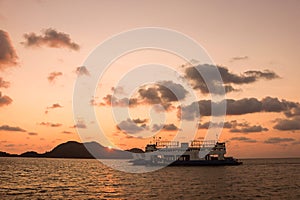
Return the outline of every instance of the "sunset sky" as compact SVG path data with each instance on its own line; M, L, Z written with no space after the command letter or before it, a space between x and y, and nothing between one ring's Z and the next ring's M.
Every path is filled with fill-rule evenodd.
M145 27L159 27L175 30L192 38L204 48L219 70L228 91L226 95L227 103L227 114L220 140L227 142L228 154L242 158L257 157L300 157L300 98L299 79L300 69L299 65L300 39L300 2L296 0L280 1L163 1L89 1L0 0L0 151L16 153L32 150L42 153L50 150L59 144L70 140L83 141L91 141L97 138L78 135L77 130L86 130L98 123L102 126L104 132L114 145L122 149L126 149L134 147L143 148L152 137L142 139L134 135L142 134L143 128L155 134L157 130L162 129L155 135L164 139L173 139L183 121L179 121L178 114L179 110L185 123L196 117L200 121L197 138L205 134L210 117L210 111L207 101L209 97L200 78L196 77L193 70L198 69L207 70L211 67L192 60L188 65L186 60L167 52L154 50L146 50L129 53L116 60L104 74L89 105L95 109L97 121L73 118L72 102L74 87L77 77L90 77L89 66L83 65L91 52L101 43L112 36L128 30ZM112 104L119 110L124 107L120 99L114 99L111 104L110 97L113 93L121 95L129 93L124 85L116 87L119 80L134 67L151 63L157 63L168 66L177 71L190 83L198 98L196 104L200 106L200 115L187 105L180 106L178 101L172 99L172 95L158 84L142 85L132 95L135 105L130 107L132 117L115 123L111 111ZM155 121L151 116L161 116L161 112L152 109L154 104L162 104L166 111L164 124ZM167 82L168 86L178 88L184 99L189 97L189 93L173 82Z

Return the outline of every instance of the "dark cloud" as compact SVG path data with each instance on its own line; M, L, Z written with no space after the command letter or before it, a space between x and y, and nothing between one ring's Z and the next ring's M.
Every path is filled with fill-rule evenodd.
M208 129L211 124L211 127L219 127L219 124L215 123L206 122L204 123L199 123L198 125L198 129Z
M223 128L230 129L230 132L246 133L250 133L259 132L268 131L268 129L263 127L260 125L251 125L247 122L238 122L235 120L231 120L233 121L225 122L223 124ZM222 123L214 123L206 122L204 123L199 123L198 128L199 129L207 129L210 127L208 126L215 127L222 127Z
M152 132L156 132L160 130L165 131L176 131L180 129L175 125L172 123L170 124L164 124L166 125L160 124L154 124L152 128Z
M166 124L163 126L163 130L168 131L176 131L180 129L175 125L173 123L171 124Z
M3 80L2 76L1 78L0 76L0 88L8 88L10 86L10 82Z
M281 119L277 120L277 121L273 128L279 130L283 131L287 131L300 130L300 116L296 116L291 119Z
M162 129L164 125L162 124L154 124L152 127L152 132L156 132Z
M140 96L143 100L149 104L160 104L161 102L161 97L160 99L159 94L157 88L149 87L151 88L143 88L138 90L138 92Z
M269 144L275 144L287 142L292 142L296 140L292 138L286 138L272 137L273 138L268 138L268 139L264 141L264 143Z
M259 112L262 111L262 103L258 100L255 98L245 98L238 100L228 99L226 103L227 107L226 114L229 115L239 115L243 114Z
M136 133L140 132L144 130L144 127L143 127L136 125L136 123L132 121L132 120L128 118L128 119L121 122L116 126L118 130L120 130L124 132L133 134Z
M77 67L75 72L76 72L77 75L80 76L84 75L89 76L90 74L88 70L85 66L79 66L81 67Z
M35 136L39 134L35 132L28 132L28 135Z
M180 108L178 112L178 116L181 117L186 120L192 120L201 116L211 116L212 114L212 106L214 106L215 110L213 114L213 115L218 116L224 114L224 109L222 108L226 107L226 114L229 115L240 115L249 113L253 113L262 111L262 106L261 102L254 98L246 98L238 100L229 99L219 102L211 102L211 100L201 100L197 102L193 102L193 103L187 106L181 107ZM198 111L199 109L200 113Z
M17 59L18 61L18 57L13 46L10 38L7 32L0 30L0 71L6 69L10 67L16 66L18 64Z
M59 127L63 125L59 123L56 123L46 122L42 122L38 124L40 125L52 127Z
M237 85L248 84L256 82L261 79L271 80L280 77L276 73L269 70L261 71L254 71L256 70L247 71L241 74L235 74L231 72L226 68L221 66L217 66L207 64L195 66L185 68L185 78L191 81L192 85L193 85L194 89L199 89L202 93L207 94L207 93L222 94L225 88L225 92L229 92L238 90L240 89L236 89L231 85L233 84ZM216 74L216 70L218 70L220 74L223 81L223 85ZM204 76L208 80L205 84ZM209 87L211 90L213 91L209 91Z
M243 123L237 123L237 121L235 120L231 121L222 123L217 123L209 122L199 123L198 125L198 129L207 129L210 127L208 126L215 127L222 127L228 129L235 127L239 125L243 125Z
M246 60L250 58L247 56L237 56L232 58L231 57L230 62L232 62L242 60Z
M49 28L42 31L43 33L42 35L38 35L34 33L28 33L24 34L25 41L20 43L27 47L36 47L47 46L53 48L69 48L69 49L78 51L80 49L79 45L71 40L70 35L65 33L56 31L55 29Z
M278 98L267 97L265 98L261 101L262 105L262 106L266 112L280 112L287 109L286 105L283 105L285 104L278 99Z
M241 128L234 128L229 131L231 132L246 133L250 133L259 132L268 131L268 129L263 127L260 125L254 125L252 126L248 126Z
M10 131L21 132L25 132L27 131L19 127L14 127L7 125L3 125L1 126L0 127L0 131Z
M295 145L299 145L300 143L300 141L296 141L291 144Z
M172 104L172 102L176 102L185 98L188 93L182 85L175 83L171 81L162 81L157 83L146 86L139 89L135 97L129 99L127 98L119 99L109 94L103 98L104 102L99 104L102 105L117 106L124 107L128 107L128 105L131 107L139 105L161 105L164 110L169 111L175 108ZM158 112L162 110L161 107L155 107L156 111ZM113 90L117 90L114 87ZM94 104L94 100L92 103Z
M255 143L258 141L247 137L234 137L229 140L240 141L250 143Z
M13 101L10 97L6 96L5 94L3 97L1 91L0 94L0 107L11 104Z
M220 102L211 102L211 100L201 100L197 102L193 102L192 104L183 107L179 107L177 115L185 120L192 120L198 117L203 116L210 116L212 115L211 111L212 105L217 109L213 115L216 116L223 114L223 109L226 105L226 115L240 115L252 113L263 112L288 112L292 109L296 109L299 107L299 103L283 100L279 101L277 98L267 97L261 100L261 101L255 98L245 98L238 100L230 99L224 100ZM196 111L199 109L200 113ZM294 114L290 112L290 115ZM295 115L295 110L294 113Z
M160 94L160 98L164 100L163 101L167 102L171 102L178 101L185 99L186 95L188 94L187 90L185 90L183 86L179 84L175 83L171 81L162 81L157 84L157 89Z
M236 127L237 122L238 121L234 120L229 122L224 122L223 127L223 128L230 129L234 127Z
M56 80L58 76L62 76L64 74L61 72L51 72L48 76L47 78L50 83L52 83Z
M138 119L133 119L132 121L137 124L142 124L148 122L148 120L147 119L143 119L137 118Z
M174 93L173 96L171 96L165 92L169 89L163 88L163 86L154 85L154 86L146 88L142 88L138 90L138 94L137 101L138 99L138 104L143 105L141 104L149 105L153 105L157 104L162 106L166 111L168 111L174 108L170 102L168 100L172 99L172 101L178 101L172 98L174 98ZM162 97L161 91L164 92L164 97ZM161 109L157 109L157 111L161 111Z

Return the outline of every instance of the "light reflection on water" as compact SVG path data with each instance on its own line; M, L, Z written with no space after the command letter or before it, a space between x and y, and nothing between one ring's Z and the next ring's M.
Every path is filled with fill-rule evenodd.
M263 199L300 199L300 159L289 159L245 160L243 165L239 166L207 167L168 167L154 172L134 174L116 171L105 166L96 160L80 159L57 159L35 158L0 158L0 168L1 172L0 181L0 199L92 199L96 198L103 199L219 199L251 199L260 197ZM124 160L110 161L115 163L115 165L121 165ZM142 165L136 168L136 170L141 170Z

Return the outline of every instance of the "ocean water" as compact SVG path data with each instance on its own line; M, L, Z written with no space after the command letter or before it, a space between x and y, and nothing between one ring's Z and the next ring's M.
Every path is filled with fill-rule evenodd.
M244 164L239 166L199 167L167 167L154 172L135 174L127 173L114 170L105 166L96 160L76 159L57 159L35 158L0 158L0 199L131 199L224 199L300 199L300 159L259 159L243 160ZM119 164L125 161L117 161Z

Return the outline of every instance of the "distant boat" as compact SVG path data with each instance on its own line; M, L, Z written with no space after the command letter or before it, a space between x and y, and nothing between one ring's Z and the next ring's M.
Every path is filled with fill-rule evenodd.
M157 141L153 143L148 144L145 148L145 153L138 153L133 154L134 159L130 161L135 165L147 165L182 166L211 166L234 165L241 165L242 162L232 157L225 157L226 149L225 142L205 141L198 140L194 140L189 143L181 143L174 141Z

